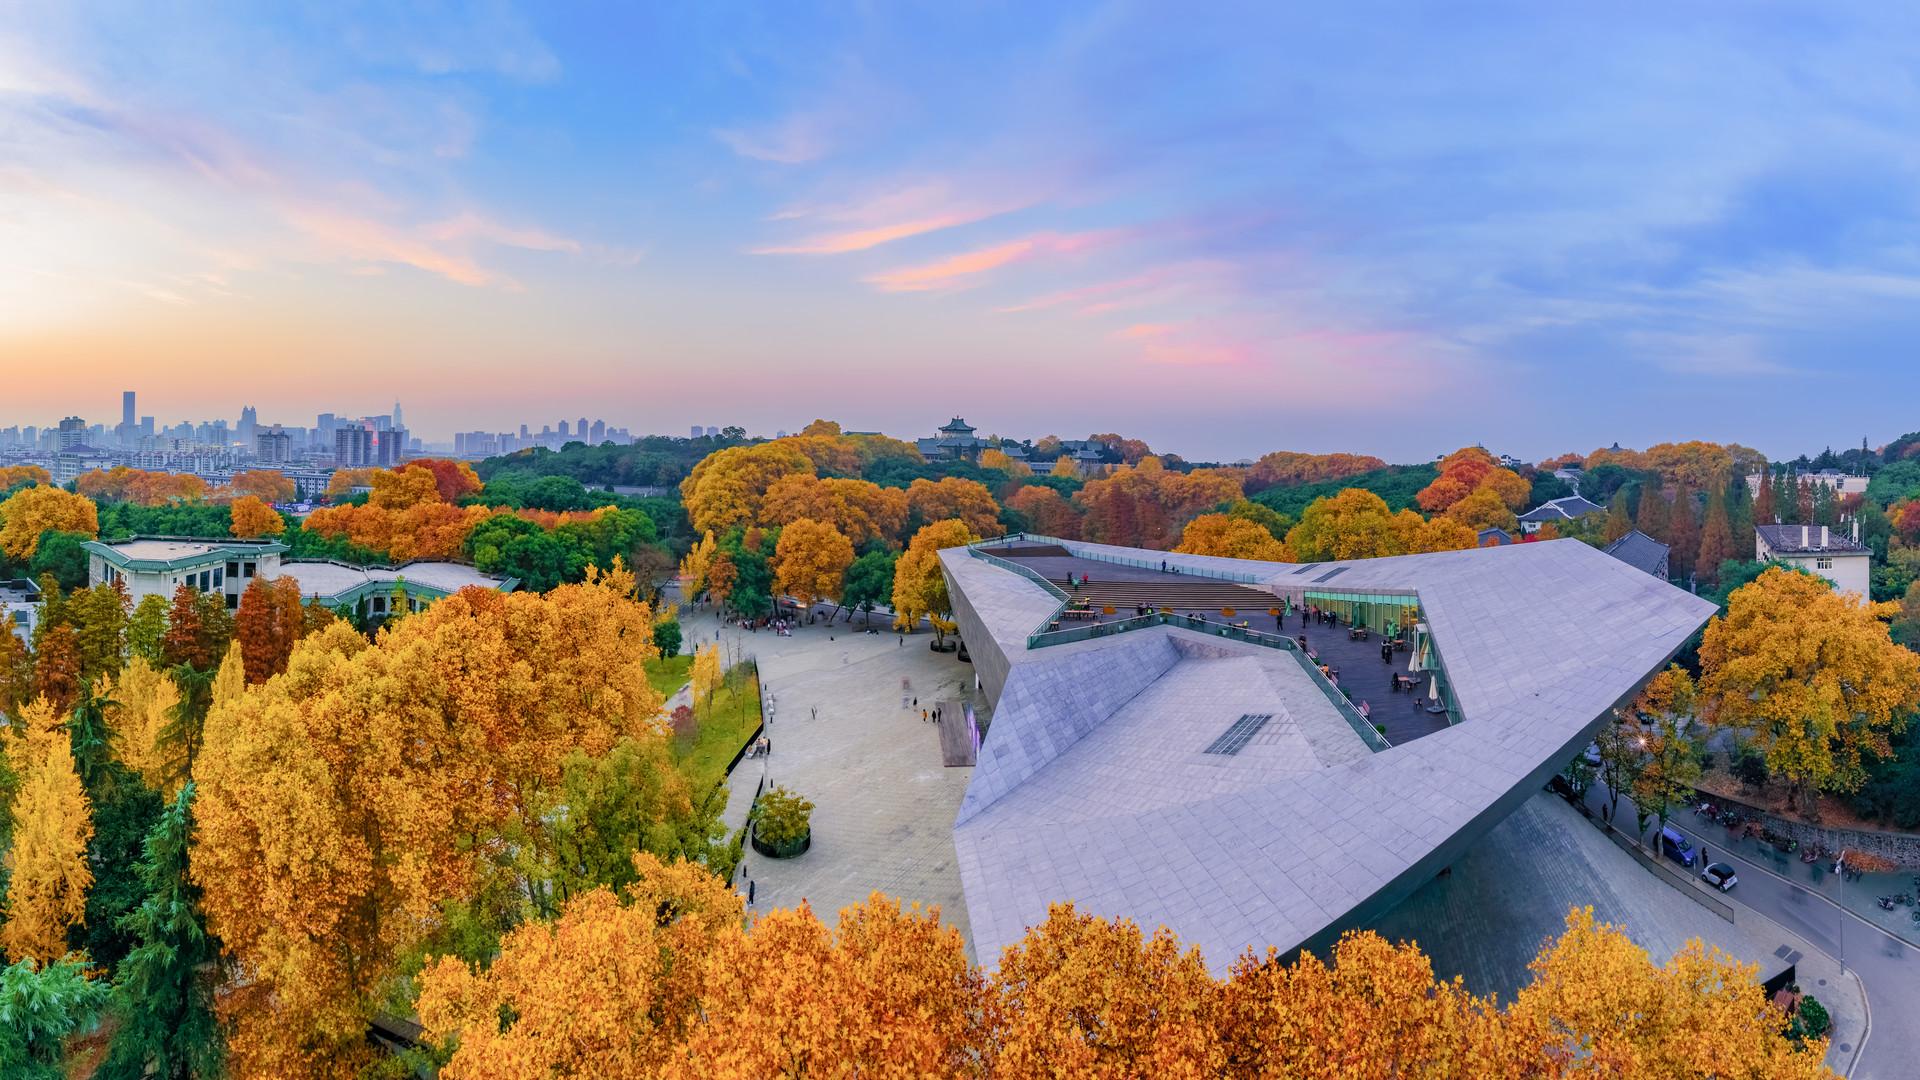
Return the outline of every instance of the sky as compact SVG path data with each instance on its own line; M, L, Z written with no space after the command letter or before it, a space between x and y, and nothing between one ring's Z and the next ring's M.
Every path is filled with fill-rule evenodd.
M796 429L817 415L910 438L961 414L987 435L1123 433L1194 459L1232 460L1277 449L1367 452L1411 462L1472 442L1525 457L1689 438L1740 441L1782 458L1920 429L1920 61L1920 8L1889 3L1796 5L779 3L206 5L0 2L0 424L117 418L122 388L162 420L230 418L252 403L265 421L311 424L314 413L382 414L397 399L424 438L590 415L636 431L680 433L693 423Z

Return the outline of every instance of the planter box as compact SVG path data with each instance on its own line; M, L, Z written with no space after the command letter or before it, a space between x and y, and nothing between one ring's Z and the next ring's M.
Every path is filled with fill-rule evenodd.
M777 848L764 842L759 838L756 827L749 835L750 844L754 851L771 858L783 859L796 857L810 849L810 831L791 843Z

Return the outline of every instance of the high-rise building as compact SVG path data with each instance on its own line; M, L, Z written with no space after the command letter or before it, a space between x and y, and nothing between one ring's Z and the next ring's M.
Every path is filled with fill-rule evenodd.
M591 426L591 444L597 446L605 441L606 427L604 420L596 419Z
M374 464L374 433L366 427L357 425L335 426L334 435L335 465L340 468L351 468L364 467Z
M391 415L391 423L393 428L404 430L405 426L401 404L397 400L393 407Z
M406 456L407 434L404 430L387 427L373 432L374 442L371 464L386 467L394 466L403 462Z
M702 437L703 431L702 426L698 424L690 425L690 438L696 439Z
M277 423L268 430L257 432L255 441L256 447L256 455L262 462L279 464L292 461L292 439Z
M589 421L583 416L578 419L576 430L576 438L586 439L589 433Z
M709 425L705 429L705 435L708 437L717 437L719 434L719 429L717 426Z
M523 423L519 427L519 431L518 436L521 441L524 442L530 439L529 426Z
M134 430L136 422L136 391L123 391L123 414L121 432L123 438L130 437Z
M152 438L155 433L155 418L152 416L143 416L140 422L140 433L143 438Z
M87 426L84 420L78 417L70 416L61 420L58 427L56 448L62 450L84 444L86 438Z

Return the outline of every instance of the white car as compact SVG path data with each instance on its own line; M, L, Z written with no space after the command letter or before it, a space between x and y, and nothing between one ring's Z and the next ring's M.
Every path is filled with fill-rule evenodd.
M1729 890L1738 883L1738 877L1733 867L1726 863L1716 862L1707 866L1701 873L1702 879L1724 892Z

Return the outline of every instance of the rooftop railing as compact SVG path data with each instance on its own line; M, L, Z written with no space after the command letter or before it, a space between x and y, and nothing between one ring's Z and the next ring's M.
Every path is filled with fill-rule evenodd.
M1093 621L1070 627L1053 628L1070 601L1069 594L1031 568L982 550L985 545L1001 545L1018 540L1044 541L1065 547L1066 541L1023 533L968 545L969 554L1036 582L1061 602L1026 639L1029 649L1069 644L1157 626L1171 626L1290 653L1315 686L1369 748L1377 752L1392 747L1385 736L1290 638L1214 621L1200 616L1160 612L1109 621ZM1111 558L1105 561L1157 569L1150 561ZM1087 557L1083 552L1068 548L1078 557Z

